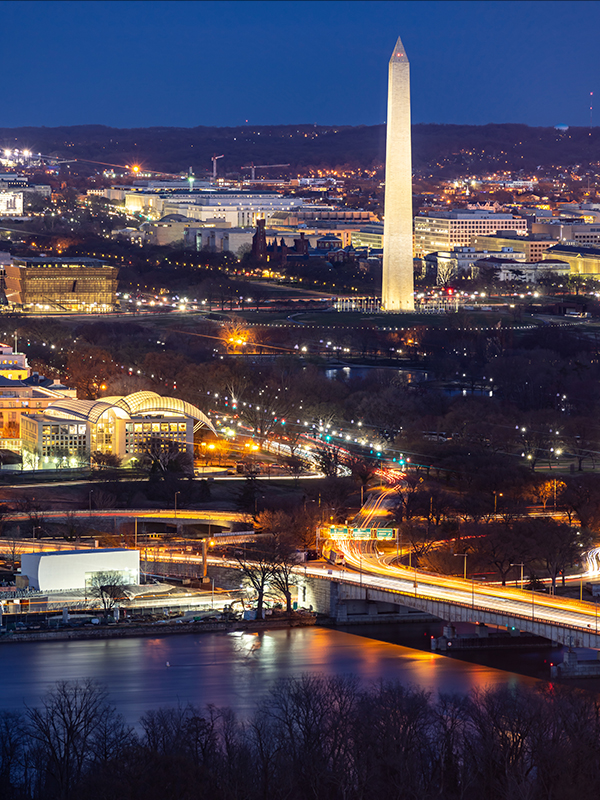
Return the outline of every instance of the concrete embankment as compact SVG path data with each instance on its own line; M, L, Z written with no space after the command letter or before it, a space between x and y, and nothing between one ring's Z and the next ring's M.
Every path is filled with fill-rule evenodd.
M156 637L179 634L241 631L250 633L277 629L311 626L316 624L316 615L299 614L297 615L276 617L272 619L183 623L149 624L136 624L120 623L115 625L33 632L21 632L8 633L0 637L0 644L47 641L58 641L133 638L138 637Z

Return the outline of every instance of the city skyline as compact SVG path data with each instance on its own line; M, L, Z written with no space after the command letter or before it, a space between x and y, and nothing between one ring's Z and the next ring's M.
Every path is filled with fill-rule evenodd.
M595 90L598 76L593 37L600 15L600 5L558 1L541 5L531 2L319 2L152 2L122 2L14 2L0 7L0 22L15 40L25 43L33 57L16 62L3 86L1 127L101 124L113 127L267 125L306 123L352 125L373 125L385 122L386 88L379 73L381 60L394 45L394 32L400 30L413 62L413 123L474 124L517 122L533 125L590 125L590 93ZM565 41L578 41L578 82L565 67Z

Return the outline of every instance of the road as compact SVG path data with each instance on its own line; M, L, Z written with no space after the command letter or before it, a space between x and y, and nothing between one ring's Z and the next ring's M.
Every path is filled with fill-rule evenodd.
M310 563L297 569L299 575L329 579L364 588L378 589L400 595L397 602L402 603L402 597L429 600L470 608L476 621L478 612L492 612L504 617L508 616L562 627L570 630L594 634L598 633L598 607L595 603L551 596L547 594L494 585L485 586L475 581L428 574L421 571L397 566L390 563L393 557L382 555L375 542L348 542L337 544L343 552L349 569L343 569L322 563ZM165 559L175 562L201 562L201 557L174 554L164 555ZM239 568L238 562L217 558L209 558L209 564Z
M448 603L456 603L462 606L469 606L475 611L494 611L504 615L510 615L591 632L598 633L598 607L596 603L556 597L542 593L495 585L485 585L480 582L429 574L419 570L398 566L392 563L393 557L382 554L375 542L348 542L338 542L338 548L344 555L347 565L358 571L358 575L346 572L344 579L367 586L395 591L420 597L425 597Z

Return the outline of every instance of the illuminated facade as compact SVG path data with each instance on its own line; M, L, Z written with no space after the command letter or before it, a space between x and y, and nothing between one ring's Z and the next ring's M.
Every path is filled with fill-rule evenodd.
M9 303L14 309L35 313L54 312L69 312L102 313L115 310L118 269L97 259L81 258L29 257L25 258L13 257L10 263L5 265L6 296Z
M44 413L23 416L21 423L23 451L31 468L50 468L62 466L73 466L89 461L90 454L99 453L119 457L125 465L149 452L157 454L176 451L193 455L194 431L203 426L215 431L208 417L196 407L179 399L163 397L153 392L139 392L123 397L107 397L97 401L68 399L51 403Z
M457 247L472 246L477 249L500 250L502 246L511 246L512 239L506 244L488 243L482 242L474 237L496 234L500 230L512 230L518 235L527 235L527 220L521 217L514 217L510 214L499 214L483 210L466 210L438 212L429 216L417 216L414 220L414 247L416 256L421 257L435 251L446 251Z
M412 227L412 179L410 93L410 65L402 42L399 37L389 62L385 181L383 255L382 308L387 311L411 311L414 306L413 236Z
M503 248L510 247L516 252L524 253L526 262L536 262L542 260L546 251L557 243L555 239L550 239L543 235L531 234L526 236L516 235L509 236L500 234L494 235L475 235L472 239L472 246L479 250L499 250ZM558 258L562 258L561 254Z
M551 249L547 249L543 255L543 259L551 261L558 259L568 264L572 275L593 276L597 279L600 274L600 248L586 247L571 245L555 244Z
M21 192L0 191L0 216L23 216L23 193Z
M11 346L0 343L0 376L13 380L23 380L27 378L31 375L31 371L25 355L21 353L15 352Z
M66 397L75 397L75 390L71 390L57 382L53 382L35 375L23 380L13 380L0 375L0 448L20 453L22 444L21 433L21 422L25 415L43 413L50 404Z

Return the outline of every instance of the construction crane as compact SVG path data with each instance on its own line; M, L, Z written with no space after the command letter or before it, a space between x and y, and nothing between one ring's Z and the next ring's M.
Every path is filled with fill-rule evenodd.
M256 169L272 168L279 167L289 167L291 164L283 164L261 165L256 165L252 164L248 166L244 166L240 169L245 170L251 170L251 180L255 182L256 176Z
M212 177L214 183L216 181L217 173L217 160L224 157L224 155L214 155L211 159L213 164L213 172Z

